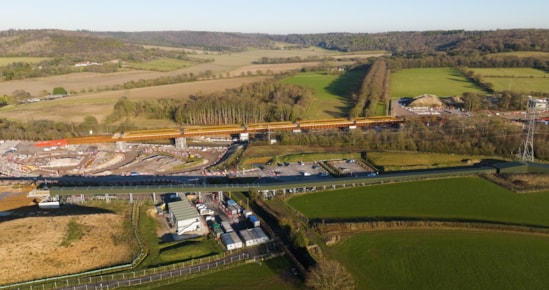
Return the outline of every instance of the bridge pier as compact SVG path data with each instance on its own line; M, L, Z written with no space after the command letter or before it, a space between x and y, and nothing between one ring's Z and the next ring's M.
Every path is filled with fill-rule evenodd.
M121 152L125 151L127 147L127 143L124 141L117 141L115 144L116 148L115 149L116 151Z
M186 138L182 137L178 138L174 138L176 139L174 140L176 149L187 149L187 145Z

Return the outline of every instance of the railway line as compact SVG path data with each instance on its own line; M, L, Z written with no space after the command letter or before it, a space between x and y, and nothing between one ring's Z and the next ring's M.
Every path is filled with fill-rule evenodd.
M404 119L395 117L385 116L380 117L368 117L358 118L351 120L343 118L314 120L307 120L295 122L271 122L255 123L240 125L235 124L229 125L193 126L174 128L128 131L105 135L97 135L73 138L43 141L34 144L39 147L48 147L75 144L108 143L144 141L166 139L172 139L194 137L221 136L220 135L228 136L248 133L253 134L288 131L297 132L313 130L321 130L346 128L353 129L359 127L367 127L389 125L394 125L403 123Z

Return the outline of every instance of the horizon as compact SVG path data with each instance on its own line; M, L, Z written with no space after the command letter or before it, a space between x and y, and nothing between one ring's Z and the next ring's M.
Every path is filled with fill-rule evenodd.
M103 32L134 32L179 31L271 34L275 35L337 33L381 33L392 32L461 30L470 31L486 31L516 29L549 29L549 21L544 13L549 10L549 1L528 0L517 5L516 1L505 0L497 1L492 0L482 1L464 0L458 3L443 3L431 0L413 1L395 0L382 2L350 0L341 1L336 5L307 0L296 2L281 0L275 3L244 0L235 0L229 3L210 0L200 2L180 3L174 0L153 4L145 0L126 0L114 1L98 0L91 3L77 3L67 0L60 0L52 3L35 0L23 0L3 4L6 12L0 25L2 31L17 30L52 29L57 30Z

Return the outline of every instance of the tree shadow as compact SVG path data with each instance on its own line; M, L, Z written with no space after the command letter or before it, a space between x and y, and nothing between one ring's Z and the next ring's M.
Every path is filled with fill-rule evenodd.
M323 111L335 118L348 117L349 113L352 108L354 104L353 100L351 98L353 94L358 94L363 80L366 75L367 70L365 69L356 70L348 71L344 73L332 82L327 86L325 88L328 93L338 96L338 100L343 101L341 102L345 105L341 107L337 107L338 111L333 111L327 110Z

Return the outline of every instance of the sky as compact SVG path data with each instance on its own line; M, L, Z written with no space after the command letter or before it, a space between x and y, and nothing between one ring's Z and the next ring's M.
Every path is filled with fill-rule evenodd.
M361 33L370 33L395 31L451 30L455 29L476 30L489 30L519 28L538 28L549 29L549 0L461 0L457 1L425 0L330 0L257 0L253 1L247 0L100 0L16 0L1 4L0 30L17 29L51 29L105 31L144 31L181 30L281 34L342 32Z

